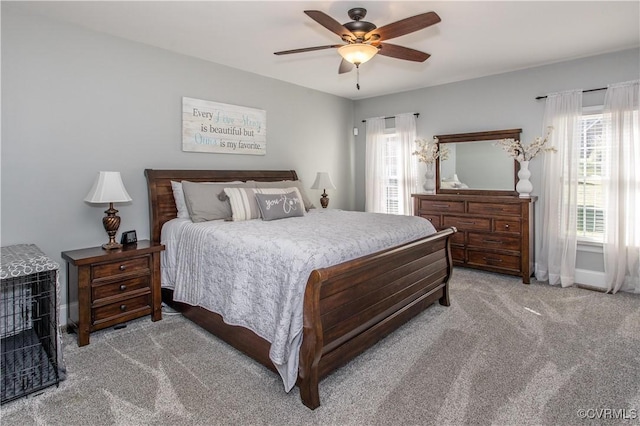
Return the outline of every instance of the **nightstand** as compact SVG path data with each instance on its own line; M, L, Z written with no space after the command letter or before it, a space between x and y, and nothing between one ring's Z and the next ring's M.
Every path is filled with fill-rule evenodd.
M152 244L147 239L130 245L125 245L120 249L104 250L101 246L62 252L61 256L67 263L68 315L68 326L78 334L78 346L89 345L89 334L94 331L117 325L142 316L151 315L152 322L161 320L160 253L165 247L159 244Z

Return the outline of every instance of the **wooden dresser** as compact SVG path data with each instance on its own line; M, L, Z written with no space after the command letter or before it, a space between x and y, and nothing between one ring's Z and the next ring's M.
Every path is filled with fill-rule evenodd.
M524 283L528 284L533 271L534 255L534 211L533 206L537 198L519 198L515 196L497 196L446 194L427 195L423 194L413 194L415 215L423 217L431 221L437 230L453 226L459 231L453 235L451 248L452 256L455 265L481 269L489 271L521 276Z

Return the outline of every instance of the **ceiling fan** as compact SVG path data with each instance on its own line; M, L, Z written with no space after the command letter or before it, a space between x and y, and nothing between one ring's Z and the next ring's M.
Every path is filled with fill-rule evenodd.
M352 70L354 66L358 69L361 64L366 62L377 54L393 58L419 62L423 62L431 56L427 53L397 45L386 43L387 40L411 33L433 25L441 21L440 17L434 12L429 12L413 16L378 28L372 23L363 20L367 12L365 8L352 8L347 12L352 21L342 24L323 12L315 10L308 10L303 12L321 25L339 36L347 44L334 44L275 52L274 55L283 55L335 48L342 57L338 72L341 74Z

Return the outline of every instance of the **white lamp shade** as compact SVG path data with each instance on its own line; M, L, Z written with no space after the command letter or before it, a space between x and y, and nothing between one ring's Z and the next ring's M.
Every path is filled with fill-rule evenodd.
M84 199L84 201L91 203L101 203L124 202L132 201L123 184L121 177L120 172L105 171L101 171L95 181L90 191Z
M328 172L318 172L315 180L310 189L336 189Z
M358 65L367 62L377 54L378 50L377 48L369 44L359 43L355 43L342 46L338 49L338 53L347 61L353 64L357 64Z

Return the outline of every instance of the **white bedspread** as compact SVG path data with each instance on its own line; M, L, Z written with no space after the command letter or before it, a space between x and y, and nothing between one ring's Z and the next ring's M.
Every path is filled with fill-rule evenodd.
M162 239L167 248L163 261L163 286L174 287L174 300L193 305L197 305L220 314L226 323L246 327L271 343L270 357L282 377L287 392L295 385L298 367L298 355L302 337L302 315L304 288L312 270L330 266L423 237L436 232L430 222L418 217L331 210L313 210L305 216L272 221L253 220L238 222L214 221L194 224L188 220L176 219L167 223L163 229Z

